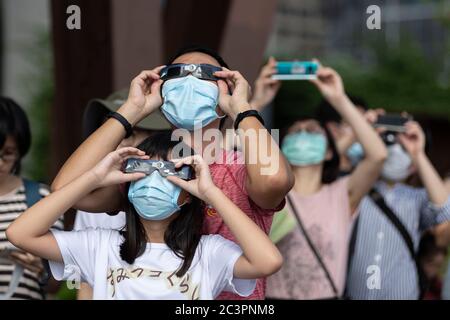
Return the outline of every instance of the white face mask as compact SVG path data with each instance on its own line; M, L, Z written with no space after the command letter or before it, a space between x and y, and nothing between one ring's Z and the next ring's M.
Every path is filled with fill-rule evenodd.
M400 144L395 144L388 147L388 157L383 166L382 170L381 175L384 179L394 182L398 182L402 181L407 178L410 174L410 169L412 162L411 158L407 152L403 148Z

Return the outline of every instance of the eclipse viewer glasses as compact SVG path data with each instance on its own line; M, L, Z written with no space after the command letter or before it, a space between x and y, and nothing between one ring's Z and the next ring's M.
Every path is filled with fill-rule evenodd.
M126 173L144 173L147 175L151 175L156 169L162 177L174 176L187 181L191 180L193 177L192 167L186 165L181 167L180 169L175 168L175 164L170 161L148 160L144 160L132 158L127 160L127 161L123 171Z
M213 74L218 71L222 71L223 68L208 64L173 64L167 66L160 71L161 80L166 81L171 79L183 77L191 75L199 79L205 80L216 81L220 79Z

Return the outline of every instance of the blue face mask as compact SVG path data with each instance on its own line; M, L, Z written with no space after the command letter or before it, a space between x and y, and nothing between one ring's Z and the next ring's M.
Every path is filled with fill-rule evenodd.
M357 142L354 142L347 151L347 156L349 159L352 165L352 166L356 166L364 157L365 155L364 150L361 144Z
M216 111L219 95L219 90L216 85L207 81L191 76L167 80L162 89L162 96L164 100L162 111L166 117L174 126L192 131L196 127L203 128L215 120L220 118Z
M282 151L286 157L290 164L298 166L306 166L319 164L324 161L327 149L327 142L326 137L322 134L303 132L303 131L288 135L284 140L282 147Z
M149 176L137 181L131 183L128 193L128 199L133 205L136 211L143 219L150 220L164 220L181 209L177 202L181 191L181 188L173 184L165 178L161 177L161 175L156 171Z

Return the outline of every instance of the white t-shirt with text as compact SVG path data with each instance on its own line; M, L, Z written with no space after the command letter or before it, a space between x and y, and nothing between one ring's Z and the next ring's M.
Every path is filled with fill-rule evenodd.
M234 279L233 272L234 266L237 260L242 254L241 248L236 244L218 235L212 235L202 236L190 268L186 274L180 278L175 275L182 262L166 244L154 243L148 243L143 255L137 258L132 266L120 258L120 246L124 239L118 230L92 229L70 232L51 230L59 246L64 263L50 262L50 267L55 280L68 280L74 284L80 281L87 282L93 289L93 298L104 300L205 300L215 299L222 291L229 291L245 297L252 293L256 285L256 280Z

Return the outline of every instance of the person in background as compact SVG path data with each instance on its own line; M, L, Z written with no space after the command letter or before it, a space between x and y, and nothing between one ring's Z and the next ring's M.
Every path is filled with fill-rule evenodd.
M349 124L342 120L342 116L324 99L322 99L318 106L316 113L316 117L321 120L325 124L335 140L337 149L340 156L340 167L341 175L348 175L363 157L364 159L364 151L360 143L356 139L355 135ZM355 96L349 95L349 98L361 113L363 114L368 110L367 103L362 98Z
M45 270L42 259L30 253L21 250L15 247L7 240L5 232L9 225L33 204L50 193L48 187L40 183L25 179L21 175L21 162L28 152L31 144L31 136L28 118L20 106L11 99L4 97L0 97L0 299L17 299L36 300L45 299L46 295L41 283L45 276ZM63 227L62 220L58 218L53 227L62 231Z
M326 99L322 99L316 110L316 118L323 122L334 138L338 152L341 155L340 160L340 165L341 175L349 174L356 165L364 156L363 148L360 143L356 141L354 133L349 125L343 121L342 117ZM270 78L277 73L277 62L274 57L270 57L267 63L262 67L253 87L253 94L250 103L253 108L259 111L264 110L274 100L282 85L282 81ZM359 111L363 114L367 111L368 107L366 102L363 98L356 96L348 95L349 98Z
M272 76L277 73L277 67L276 69L277 62L274 57L270 57L267 62L262 68L254 84L252 97L250 101L251 106L256 110L261 111L271 103L272 103L280 89L282 84L281 80L271 79Z
M442 280L441 273L442 269L445 264L445 260L447 256L447 247L441 247L437 244L435 235L431 230L424 233L421 240L418 251L418 258L425 281L424 286L425 290L423 296L423 300L441 300L442 286Z
M387 132L383 133L388 150L389 155L383 166L380 179L376 184L371 196L364 199L361 203L359 221L357 225L351 247L350 264L347 282L347 295L353 299L420 299L422 282L419 276L416 255L420 239L423 232L432 227L450 220L450 198L443 181L436 171L425 153L425 135L420 125L414 121L410 121L405 124L404 132L393 135ZM414 188L404 183L412 173L417 173L420 178L424 188Z
M85 110L83 121L83 131L84 139L86 139L106 121L109 114L117 110L126 100L129 93L127 88L111 94L106 100L99 99L95 99L89 102ZM84 230L91 228L94 229L98 228L120 230L125 226L126 221L125 212L122 211L113 213L94 213L77 210L73 230L77 231ZM131 147L136 147L153 133L157 130L168 130L171 128L170 124L160 112L155 112L143 120L133 129L133 133L129 138L125 139L119 144L118 148ZM77 293L78 300L91 300L93 296L92 288L86 283L82 283Z
M219 80L203 80L190 73L172 78L161 79L160 73L164 66L144 71L132 81L128 99L118 110L116 115L125 125L115 118L107 121L78 148L65 164L52 184L53 191L59 189L91 168L109 153L115 150L126 134L128 125L132 127L157 110L161 110L172 125L173 130L179 128L189 132L190 137L182 141L195 149L196 154L203 155L207 149L216 150L220 145L220 141L212 141L202 136L210 129L219 130L224 117L230 117L240 130L239 140L246 140L245 145L251 145L259 150L267 148L268 152L265 164L259 156L251 163L252 155L248 147L241 153L220 149L213 159L207 159L213 180L220 189L265 232L269 233L274 213L285 206L284 198L295 182L287 161L279 150L277 143L264 127L257 112L252 111L249 101L250 90L247 80L237 71L230 71L222 57L216 51L200 46L190 46L180 50L170 62L170 66L177 64L197 67L202 64L207 64L209 68L223 68L214 74ZM91 212L106 212L123 210L124 206L120 192L116 187L108 187L87 195L75 204L76 208ZM219 234L229 240L237 241L213 205L204 206L205 221L204 234ZM257 280L256 290L248 299L265 299L265 278ZM229 293L224 293L218 299L242 299L242 297ZM201 144L196 146L193 140L196 132L202 138ZM269 169L275 166L277 170L271 174L262 174L265 168ZM256 132L255 140L248 139L247 132ZM231 164L223 160L232 159Z
M351 127L362 145L366 155L349 176L339 178L339 155L332 135L327 127L319 119L309 118L295 121L289 128L282 144L282 150L292 167L296 179L294 188L287 196L288 204L286 209L296 222L295 229L278 239L277 246L284 258L284 264L279 272L268 278L267 295L268 299L330 299L343 297L347 264L348 244L351 230L361 200L372 187L378 177L387 154L386 148L379 136L357 108L345 94L343 82L338 73L331 68L319 67L317 80L312 80L323 96L336 110Z

